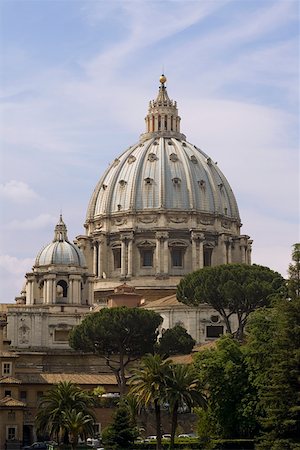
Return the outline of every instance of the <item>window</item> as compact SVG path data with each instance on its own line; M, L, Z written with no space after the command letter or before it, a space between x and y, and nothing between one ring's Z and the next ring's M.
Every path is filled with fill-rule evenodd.
M204 251L204 266L211 266L212 249L213 248L205 248Z
M113 251L113 255L114 269L120 269L121 267L121 248L114 248Z
M181 248L173 248L171 252L172 263L172 267L183 267L183 249Z
M37 391L37 401L39 401L43 395L43 391Z
M55 341L64 342L68 342L69 336L69 330L55 330L54 335L54 339Z
M24 402L26 402L27 398L27 391L20 391L20 400Z
M12 373L12 363L10 362L5 362L7 363L2 363L2 374L3 376L7 375L11 375Z
M8 426L6 430L6 434L7 440L15 440L17 436L16 430L17 432L17 427L15 426Z
M10 397L11 395L11 390L5 390L5 398L6 396Z
M143 249L142 251L141 249L141 254L142 266L145 267L152 267L153 265L153 250L151 249Z
M64 280L60 280L57 282L56 291L56 297L59 298L65 298L67 297L68 287L67 282Z
M224 328L223 326L207 326L206 329L206 337L209 338L217 338L224 334L224 330L223 332Z

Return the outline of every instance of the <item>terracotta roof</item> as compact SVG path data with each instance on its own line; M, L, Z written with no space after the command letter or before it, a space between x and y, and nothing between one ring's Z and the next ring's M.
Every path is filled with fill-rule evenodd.
M6 377L1 377L0 380L0 384L20 384L22 383L21 380L10 376L4 376Z
M202 344L196 345L193 349L191 354L183 355L171 355L169 359L176 364L189 364L193 362L193 358L196 353L211 349L216 347L216 340Z
M0 407L25 407L26 405L26 404L18 400L13 398L14 397L7 396L1 399L0 400Z
M152 301L142 306L145 308L168 308L173 307L190 308L190 307L178 301L175 294L169 296Z
M68 381L81 385L117 385L116 379L113 374L98 374L76 373L42 373L38 374L34 373L22 373L18 374L23 384L58 384L59 382Z

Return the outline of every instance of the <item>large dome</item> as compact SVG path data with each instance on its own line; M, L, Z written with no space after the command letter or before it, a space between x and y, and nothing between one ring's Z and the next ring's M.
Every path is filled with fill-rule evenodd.
M166 77L161 77L161 84L157 99L151 102L146 120L147 132L141 136L140 141L129 148L113 161L96 186L90 201L87 213L87 221L120 212L162 210L177 211L194 211L215 214L239 220L239 214L237 204L231 188L224 175L210 157L194 145L186 141L185 136L179 131L180 121L176 103L169 99L165 85Z
M89 202L85 224L86 234L77 237L78 246L84 251L89 269L95 276L94 290L96 300L100 300L123 280L130 280L130 284L138 289L147 298L157 290L156 299L163 295L163 291L174 292L179 281L186 274L205 266L240 262L250 264L251 260L251 241L248 236L240 234L241 224L237 203L229 183L218 167L209 156L196 146L187 141L186 136L180 132L180 118L178 114L177 103L168 97L166 86L166 76L161 76L158 96L149 103L148 113L145 118L146 130L135 145L131 146L115 159L98 182Z
M239 219L238 207L232 190L224 175L210 157L193 145L182 139L171 137L152 137L136 144L128 149L112 163L99 182L93 194L88 210L87 219L93 219L102 215L108 215L121 212L155 210L173 210L196 211L221 215L235 219Z
M74 244L68 241L67 232L66 226L62 219L61 215L58 223L55 228L55 232L53 241L42 249L39 253L36 259L35 263L35 267L45 266L52 265L64 265L82 267L86 267L85 257L80 249Z

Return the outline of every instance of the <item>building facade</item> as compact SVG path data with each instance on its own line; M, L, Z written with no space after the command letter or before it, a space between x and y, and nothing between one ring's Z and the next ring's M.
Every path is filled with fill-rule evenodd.
M150 102L145 120L146 129L137 142L115 158L94 189L87 210L84 234L78 235L74 242L69 241L66 226L61 216L55 228L53 240L38 252L32 271L25 275L25 286L13 305L6 305L1 326L2 333L0 387L0 449L6 444L13 445L15 441L28 442L35 438L34 419L39 396L61 380L74 381L87 390L102 384L108 392L116 392L117 387L112 375L108 374L104 363L90 355L79 355L68 347L68 332L87 315L102 308L123 305L153 309L163 315L162 331L181 323L199 344L211 341L225 332L225 325L216 311L205 303L196 308L186 306L176 300L176 287L183 275L206 266L235 263L251 264L251 241L248 235L241 233L241 222L236 200L228 181L215 162L199 148L188 141L181 131L177 103L169 98L166 86L166 77L162 74L156 99ZM102 409L97 412L99 424L105 425L111 416ZM232 315L230 324L235 328L237 319Z

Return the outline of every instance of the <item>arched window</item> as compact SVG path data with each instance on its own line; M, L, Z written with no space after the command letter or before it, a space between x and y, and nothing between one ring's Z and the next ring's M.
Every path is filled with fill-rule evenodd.
M68 285L66 281L64 280L59 280L56 285L56 297L59 302L60 299L67 298L68 292Z

